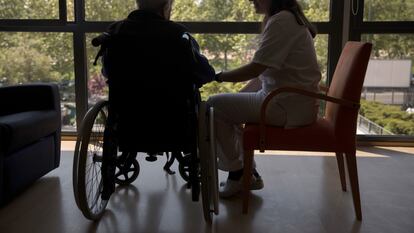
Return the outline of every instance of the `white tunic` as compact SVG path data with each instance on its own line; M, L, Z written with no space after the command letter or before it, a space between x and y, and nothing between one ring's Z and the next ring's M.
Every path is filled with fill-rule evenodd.
M314 92L318 92L318 87L321 76L320 70L318 65L312 37L307 27L298 24L294 15L288 11L282 11L269 18L261 37L259 47L254 56L253 62L270 67L259 76L262 82L262 93L267 94L274 89L287 86L293 87L297 87ZM315 120L317 112L317 102L315 99L292 93L284 93L277 96L275 100L271 102L271 105L278 105L284 109L286 113L286 120L285 127L294 127L309 124ZM269 113L271 113L271 106L269 106Z

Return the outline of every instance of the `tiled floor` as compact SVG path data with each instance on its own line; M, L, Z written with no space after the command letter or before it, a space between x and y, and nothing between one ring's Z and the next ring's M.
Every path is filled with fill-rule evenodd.
M161 170L165 159L161 158L155 163L146 162L140 155L141 172L139 178L129 187L120 189L112 196L106 212L100 222L94 223L86 220L76 206L73 195L72 178L73 143L63 143L62 148L62 157L61 166L41 179L11 203L0 210L0 233L27 232L47 233L52 232L138 232L142 233L163 232L195 233L200 232L240 232L325 233L371 232L376 233L414 233L414 148L383 148L371 147L359 148L358 161L363 217L363 222L356 221L350 192L341 191L335 156L329 153L285 152L270 152L264 155L257 156L257 163L265 182L265 189L253 193L249 215L241 215L241 197L220 201L220 214L216 216L211 226L205 224L202 215L201 203L192 202L190 193L179 175L168 176Z

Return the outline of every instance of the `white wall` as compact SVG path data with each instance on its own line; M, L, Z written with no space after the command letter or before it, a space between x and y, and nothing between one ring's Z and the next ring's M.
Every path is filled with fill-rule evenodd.
M365 78L364 87L393 87L406 88L410 87L411 67L411 60L370 60L368 66Z

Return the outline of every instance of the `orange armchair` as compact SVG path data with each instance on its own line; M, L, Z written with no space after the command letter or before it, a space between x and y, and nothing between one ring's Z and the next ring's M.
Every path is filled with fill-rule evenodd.
M259 124L246 124L244 129L243 140L245 155L244 159L243 192L243 213L247 213L248 209L249 194L249 185L251 181L251 175L254 150L259 149L262 153L266 150L285 150L308 151L335 152L343 191L346 191L346 183L344 165L344 153L347 163L355 211L358 220L362 219L358 179L356 157L356 132L358 111L360 106L360 100L361 92L367 66L371 52L372 44L359 42L347 42L342 52L333 77L331 85L329 89L324 90L326 94L315 93L292 87L286 87L275 90L266 97L261 108L261 116ZM326 101L325 116L317 119L313 124L304 127L289 129L266 125L265 121L266 117L266 109L269 102L272 98L282 92L292 92Z

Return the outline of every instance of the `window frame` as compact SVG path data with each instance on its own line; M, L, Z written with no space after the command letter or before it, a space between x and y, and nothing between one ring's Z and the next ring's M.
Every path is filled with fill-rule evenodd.
M0 19L0 32L70 32L73 36L73 41L75 76L75 95L77 130L79 130L80 123L88 109L88 93L87 88L88 72L86 44L86 33L104 32L111 22L99 21L101 22L85 21L85 0L74 0L74 21L68 21L67 0L59 0L59 19ZM328 39L327 70L328 78L327 82L330 83L332 77L344 43L344 39L348 40L361 40L361 34L370 33L414 33L414 22L409 21L383 22L364 22L363 18L364 0L359 0L359 6L360 12L356 15L352 15L352 9L347 17L345 10L352 0L339 1L331 0L329 10L329 21L323 22L313 22L320 34L328 34ZM191 33L210 34L260 34L261 22L218 22L186 21L181 23L187 27ZM358 140L370 142L384 141L388 142L405 141L409 140L413 141L414 137L406 136L399 137L358 135ZM75 136L77 132L64 132L61 134L65 137ZM348 30L348 35L343 34ZM338 14L333 12L342 12ZM343 21L349 19L349 22Z
M349 13L349 31L348 40L357 41L361 41L362 34L414 34L414 21L364 21L364 14L365 0L347 0L350 7ZM414 136L395 135L391 136L385 135L358 135L357 140L365 143L369 145L374 145L378 144L383 145L407 145L414 146ZM359 10L354 15L352 7L353 6Z

